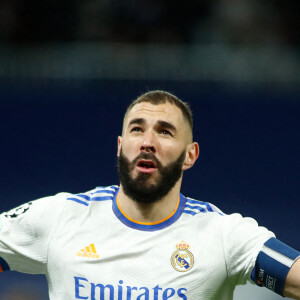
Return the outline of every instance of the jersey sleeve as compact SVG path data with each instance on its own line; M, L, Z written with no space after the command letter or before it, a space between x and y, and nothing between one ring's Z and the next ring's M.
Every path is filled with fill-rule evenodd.
M42 198L22 205L9 211L0 214L0 271L13 270L26 273L37 274L44 274L46 269L47 255L48 247L51 236L59 222L65 203L64 199L67 197L62 193L55 196Z
M251 277L251 273L255 265L257 257L265 242L274 236L274 234L265 228L258 225L254 219L250 218L245 218L238 214L234 214L223 217L223 238L224 252L227 268L227 272L229 277L235 285L245 284L248 280L252 283Z

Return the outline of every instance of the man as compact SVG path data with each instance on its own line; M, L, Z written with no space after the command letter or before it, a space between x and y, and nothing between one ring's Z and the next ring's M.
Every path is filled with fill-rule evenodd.
M31 202L0 216L0 271L15 270L22 272L46 274L48 280L50 299L116 299L120 300L141 299L232 299L235 286L250 281L270 289L279 294L300 299L300 253L274 238L274 234L261 227L252 219L243 217L238 214L226 215L213 205L188 198L180 193L183 172L193 166L199 156L199 146L193 139L192 129L193 125L192 116L188 105L172 94L162 91L152 91L142 95L129 106L124 117L122 136L118 138L118 165L120 186L100 187L88 192L75 195L64 193Z

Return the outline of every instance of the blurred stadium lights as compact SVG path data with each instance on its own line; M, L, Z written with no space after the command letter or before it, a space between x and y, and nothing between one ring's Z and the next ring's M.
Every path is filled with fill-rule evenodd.
M260 83L282 84L295 87L300 83L300 61L299 54L295 48L284 46L252 46L217 44L204 45L196 44L185 45L181 44L140 44L85 42L69 42L49 44L21 45L9 43L0 45L0 78L5 79L23 78L34 79L113 79L195 81Z

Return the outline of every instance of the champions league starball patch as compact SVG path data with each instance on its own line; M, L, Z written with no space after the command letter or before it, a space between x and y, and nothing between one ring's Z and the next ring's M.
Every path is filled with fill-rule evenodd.
M194 263L194 257L192 253L188 250L190 246L189 245L189 244L183 241L182 242L177 244L176 246L177 250L173 253L171 259L171 263L174 269L180 272L186 272L190 270L193 267Z
M22 205L18 207L11 210L4 214L5 217L11 219L11 218L15 218L19 216L29 210L29 209L32 204L32 202L28 202L28 203Z

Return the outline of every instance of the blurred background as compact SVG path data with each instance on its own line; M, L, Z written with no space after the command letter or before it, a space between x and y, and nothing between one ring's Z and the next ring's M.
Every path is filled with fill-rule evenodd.
M278 238L296 249L300 249L299 231L300 111L300 2L295 0L278 1L238 0L205 0L176 2L168 0L121 1L111 0L60 0L0 0L0 136L1 140L0 161L1 195L0 212L8 210L27 201L63 191L79 193L101 185L117 184L116 154L117 136L121 133L122 117L128 103L142 93L151 89L165 89L191 104L195 120L195 140L200 143L201 153L196 166L185 174L182 192L188 196L213 203L226 213L238 212L256 219L260 224L275 232ZM45 277L8 272L0 275L0 299L8 300L15 299L48 299ZM236 289L235 299L282 299L267 290L247 285Z

